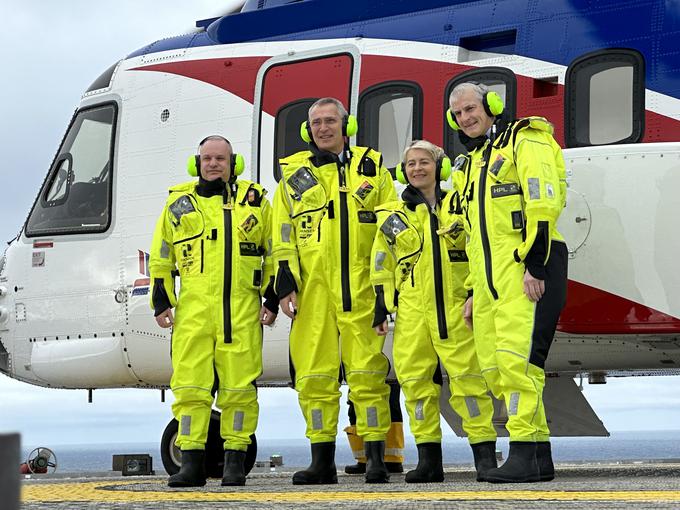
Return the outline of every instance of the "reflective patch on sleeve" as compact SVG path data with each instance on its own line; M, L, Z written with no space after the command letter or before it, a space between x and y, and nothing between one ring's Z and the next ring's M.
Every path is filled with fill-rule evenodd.
M384 252L380 251L376 253L375 260L375 269L376 271L380 271L384 270L384 261L386 257L386 252Z
M319 430L323 429L323 417L322 410L320 409L312 409L312 429L315 430Z
M166 240L162 240L160 250L160 257L164 259L169 259L170 249L169 245L164 241Z
M414 411L415 419L420 421L425 419L424 412L424 401L421 399L417 401Z
M511 393L508 405L508 415L511 416L517 415L518 411L519 402L520 396L519 391Z
M184 435L187 436L191 434L191 416L189 415L182 415L180 419L180 435Z
M530 178L526 181L528 181L528 186L529 198L533 200L540 199L540 180L537 178Z
M546 183L546 197L549 199L553 199L554 197L554 189L551 183Z
M379 426L377 409L376 407L368 407L367 410L367 426L370 427L377 427Z
M239 432L243 430L244 418L244 412L242 411L235 411L233 421L233 430L235 431L239 431Z
M465 397L465 401L468 412L470 417L473 418L478 416L481 414L479 408L478 403L476 397L469 396Z
M268 239L267 242L267 256L271 256L272 252L272 239Z
M170 205L169 209L177 221L180 221L181 216L196 211L189 197L185 195L183 195Z
M289 243L291 234L292 226L291 224L283 223L281 226L281 237L283 242Z
M404 221L400 218L398 214L393 213L385 221L380 228L381 232L385 235L390 243L394 244L396 240L397 235L408 228Z

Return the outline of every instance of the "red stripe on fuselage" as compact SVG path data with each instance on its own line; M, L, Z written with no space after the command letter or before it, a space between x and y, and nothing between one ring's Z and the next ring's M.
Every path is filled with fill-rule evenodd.
M256 77L261 65L271 57L239 57L237 58L225 58L194 60L144 66L131 69L137 71L150 71L163 72L183 76L210 84L226 90L252 104L254 100L254 93Z
M401 80L417 82L423 90L423 138L442 145L443 118L448 99L444 97L448 82L460 73L476 67L466 65L411 58L373 55L362 55L360 82L360 92L379 83ZM208 59L149 65L132 69L136 70L164 72L183 76L214 85L228 91L253 104L256 79L260 66L271 57L235 57L231 58ZM554 124L556 141L564 147L564 86L551 84L545 81L517 75L518 89L516 113L518 117L531 116L543 116ZM644 142L680 141L680 121L646 110ZM296 89L278 93L295 98L305 98L304 84L298 83ZM309 61L310 73L314 73L315 79L324 77L323 69L314 68L314 62ZM278 112L265 102L264 111L274 117ZM325 65L321 57L320 66Z
M680 319L641 304L588 285L569 280L567 305L561 314L558 326L558 331L575 334L675 334L680 333Z

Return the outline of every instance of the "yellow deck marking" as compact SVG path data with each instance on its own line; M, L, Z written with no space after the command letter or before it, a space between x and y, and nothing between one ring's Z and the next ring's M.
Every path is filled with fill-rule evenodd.
M544 500L567 501L680 501L680 491L538 491L526 490L488 491L457 491L437 492L415 491L393 492L334 491L322 492L316 491L292 492L247 492L248 488L227 492L202 492L198 490L179 489L158 491L138 491L119 489L111 490L105 488L127 484L125 482L102 482L25 484L22 489L22 502L71 502L94 501L100 502L159 501L187 500L196 501L237 501L320 502L366 500L480 500ZM126 482L137 485L141 482ZM164 486L165 482L157 482Z

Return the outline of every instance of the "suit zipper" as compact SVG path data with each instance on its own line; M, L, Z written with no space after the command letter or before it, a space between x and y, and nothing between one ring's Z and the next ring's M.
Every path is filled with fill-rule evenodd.
M492 143L490 140L482 156L484 160L484 165L481 171L478 194L479 198L479 219L481 239L484 255L485 269L488 287L494 299L498 299L498 294L493 284L492 263L490 244L486 222L485 202L486 192L486 185L487 173L492 147Z
M349 264L349 224L346 186L345 165L341 164L339 170L339 188L340 210L340 232L341 236L340 240L341 260L341 282L343 309L346 312L351 311L352 306L351 299L350 283Z
M200 268L200 272L203 273L204 269L204 239L201 239L201 243Z
M430 233L432 241L434 275L435 295L437 314L437 319L440 339L444 340L448 338L444 301L443 280L442 264L440 246L440 240L437 233L438 227L438 219L436 215L432 210L428 208L430 219Z
M232 343L231 326L231 307L230 298L232 282L232 216L231 193L230 184L227 184L227 190L223 197L223 211L225 236L224 255L224 272L223 295L223 317L224 343Z

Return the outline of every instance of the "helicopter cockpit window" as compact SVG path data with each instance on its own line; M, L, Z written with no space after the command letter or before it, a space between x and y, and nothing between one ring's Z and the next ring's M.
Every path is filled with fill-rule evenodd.
M111 218L111 169L115 131L116 104L107 104L78 112L74 118L27 221L26 232L27 237L62 234L103 232L108 228Z
M382 152L384 165L393 172L396 166L401 160L404 149L414 140L422 138L422 112L423 97L421 88L417 83L404 81L380 83L364 91L360 96L358 111L358 128L357 141L359 145L371 147Z

